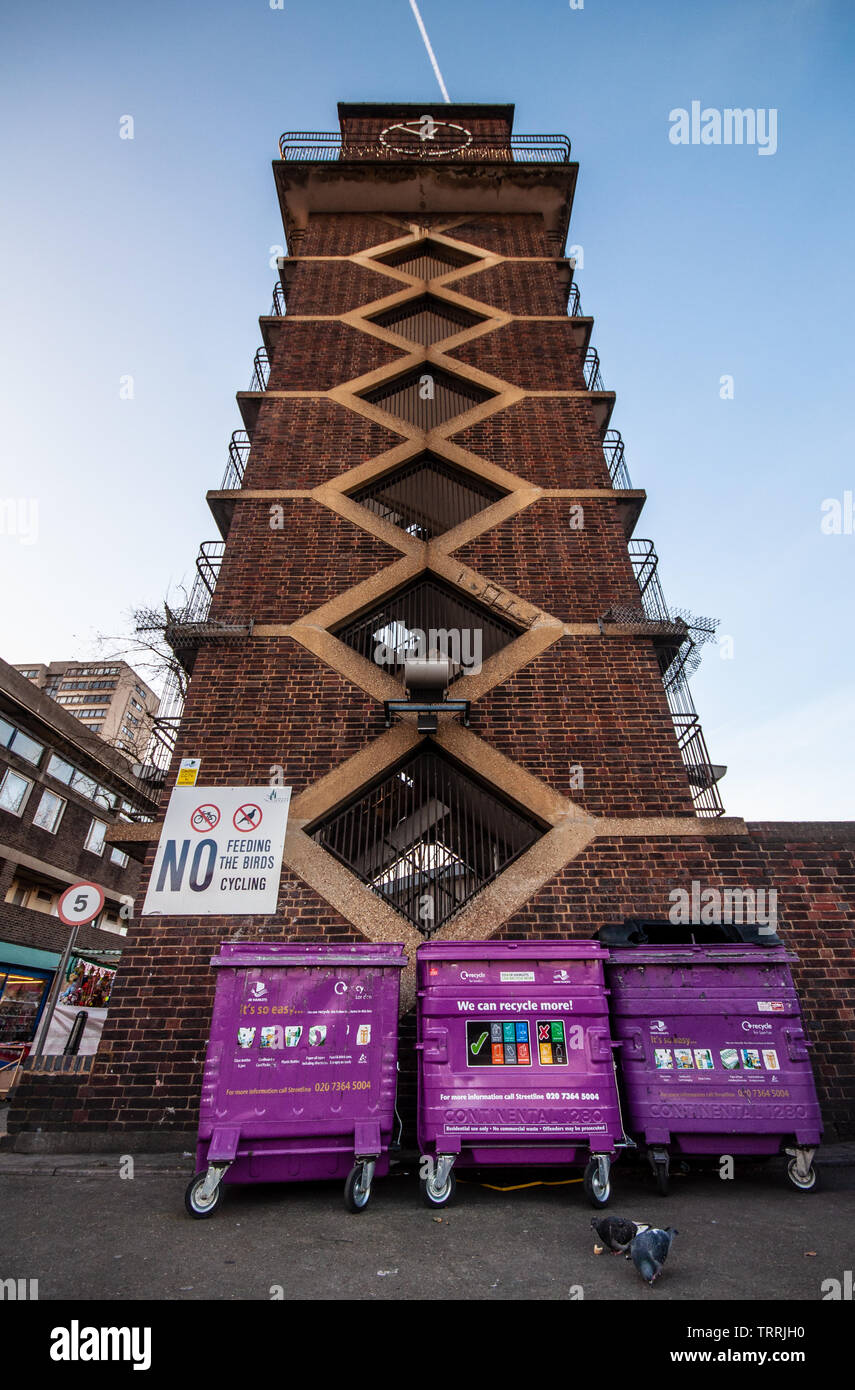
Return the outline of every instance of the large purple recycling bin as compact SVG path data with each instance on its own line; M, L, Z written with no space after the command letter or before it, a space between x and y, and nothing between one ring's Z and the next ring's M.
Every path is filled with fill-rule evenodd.
M662 1193L668 1190L669 1153L760 1156L777 1154L789 1144L789 1179L802 1191L814 1186L813 1154L822 1134L821 1118L790 964L798 959L781 946L714 945L612 947L606 972L614 1037L621 1042L619 1060L628 1132L646 1147Z
M419 1070L418 1137L422 1156L422 1196L430 1206L444 1205L454 1194L454 1165L585 1165L585 1189L594 1206L608 1202L610 1166L617 1144L623 1141L603 973L607 951L592 941L431 942L418 950L418 1042Z
M187 1208L194 1217L209 1216L219 1203L223 1183L279 1182L346 1177L345 1200L352 1211L366 1206L373 1177L388 1172L397 1080L397 1037L400 972L406 961L401 944L332 945L248 942L223 944L211 963L217 973L215 999L202 1088L196 1174L187 1191Z

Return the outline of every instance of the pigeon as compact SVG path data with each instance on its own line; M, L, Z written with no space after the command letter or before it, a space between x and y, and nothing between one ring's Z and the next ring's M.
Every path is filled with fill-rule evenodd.
M673 1239L679 1233L675 1228L649 1228L633 1238L630 1248L630 1255L635 1266L648 1284L652 1285L659 1274L666 1259Z
M640 1233L650 1229L649 1225L635 1223L627 1219L614 1216L609 1216L599 1219L591 1218L591 1226L607 1248L614 1254L618 1254L627 1250L634 1238Z

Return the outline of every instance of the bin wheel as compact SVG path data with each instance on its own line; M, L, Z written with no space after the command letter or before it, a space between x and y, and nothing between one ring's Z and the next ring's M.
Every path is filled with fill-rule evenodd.
M367 1207L371 1193L371 1183L363 1184L364 1170L364 1164L356 1164L350 1171L346 1179L344 1189L344 1199L346 1208L353 1213L359 1213Z
M607 1205L610 1197L610 1182L608 1178L603 1185L600 1178L600 1166L596 1159L591 1159L584 1170L583 1183L585 1195L592 1206L599 1208Z
M446 1206L453 1201L456 1190L456 1178L452 1169L443 1187L438 1187L434 1178L429 1177L420 1180L420 1189L423 1202L429 1207L434 1208Z
M670 1177L667 1163L659 1161L654 1164L654 1173L657 1190L660 1196L666 1197L669 1193L670 1185Z
M796 1162L793 1158L787 1165L787 1175L791 1183L798 1191L807 1192L814 1190L817 1184L817 1170L812 1164L806 1176L799 1175Z
M200 1198L199 1193L206 1177L206 1173L200 1173L193 1178L188 1185L185 1192L185 1207L190 1216L196 1219L203 1219L212 1216L218 1207L222 1197L222 1183L218 1184L212 1196L206 1200Z

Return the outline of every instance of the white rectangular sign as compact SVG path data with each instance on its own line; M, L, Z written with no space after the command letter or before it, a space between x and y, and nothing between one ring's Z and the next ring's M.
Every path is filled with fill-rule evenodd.
M291 788L267 785L260 787L175 787L172 791L145 900L142 914L188 915L270 914L276 911Z

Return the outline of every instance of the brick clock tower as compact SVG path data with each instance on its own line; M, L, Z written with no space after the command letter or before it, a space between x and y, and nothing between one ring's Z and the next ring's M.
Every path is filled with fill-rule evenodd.
M616 397L604 388L565 245L578 172L566 137L513 135L513 106L341 104L339 134L283 135L274 174L288 244L249 390L237 394L244 427L234 435L224 487L207 495L222 539L202 545L191 602L166 633L192 678L162 807L182 757L201 758L200 786L249 786L279 780L293 788L277 912L267 917L135 918L91 1076L25 1076L9 1123L19 1148L34 1145L34 1129L78 1136L143 1131L173 1145L194 1129L213 986L209 960L223 938L404 942L410 962L403 989L405 1011L413 1009L415 952L426 935L449 939L589 936L603 925L641 916L667 921L674 889L777 888L780 934L801 953L801 993L818 1042L814 1055L828 1124L852 1131L852 968L842 965L855 911L852 826L752 825L725 815L686 680L709 628L664 604L652 544L635 536L646 495L629 481L620 435L609 425ZM122 843L153 861L158 825L127 830ZM402 1020L402 1068L413 1067L407 1013Z

